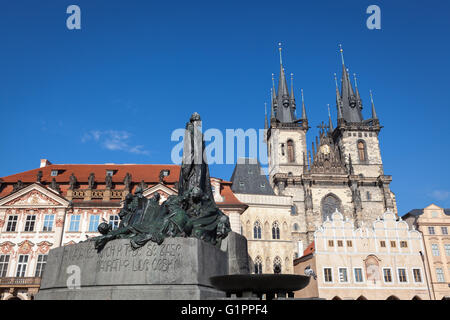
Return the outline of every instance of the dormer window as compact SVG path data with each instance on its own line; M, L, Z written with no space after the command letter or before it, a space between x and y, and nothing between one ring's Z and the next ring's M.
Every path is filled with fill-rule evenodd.
M58 170L52 170L51 172L51 176L54 177L58 176Z
M244 188L244 182L240 181L242 182L239 182L239 184L240 188Z
M114 174L114 170L107 170L106 174L107 176L111 176L111 178Z

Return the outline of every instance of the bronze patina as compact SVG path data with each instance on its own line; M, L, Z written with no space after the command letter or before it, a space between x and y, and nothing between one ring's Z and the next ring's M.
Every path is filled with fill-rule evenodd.
M183 157L178 187L178 195L169 196L167 200L160 204L160 195L156 194L152 199L144 198L142 186L137 187L134 193L126 196L123 207L119 214L121 221L119 227L112 231L110 226L104 223L99 226L99 232L103 235L88 240L95 241L95 248L100 251L109 240L129 238L132 249L138 249L150 241L157 243L158 245L162 244L167 237L194 237L218 246L231 230L228 216L218 209L213 196L211 185L208 165L203 156L205 145L201 131L201 118L196 112L187 124L184 139Z

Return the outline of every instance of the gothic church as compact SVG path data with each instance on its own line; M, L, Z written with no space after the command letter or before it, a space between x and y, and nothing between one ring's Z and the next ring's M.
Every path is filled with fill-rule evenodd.
M298 232L293 233L295 240L308 244L313 242L313 232L337 210L346 218L354 220L357 227L370 225L382 212L391 211L397 214L395 198L389 187L393 177L384 174L378 135L382 127L376 113L373 99L371 99L372 117L364 120L362 113L363 105L355 78L355 86L352 85L341 47L342 71L340 89L335 75L336 91L337 124L334 125L330 115L327 125L321 124L319 135L312 144L311 151L307 149L306 133L310 129L302 90L301 117L296 118L296 101L292 84L289 92L280 49L280 74L277 91L273 82L270 117L266 113L265 126L269 165L268 172L270 184L277 195L293 197L292 221L299 227Z

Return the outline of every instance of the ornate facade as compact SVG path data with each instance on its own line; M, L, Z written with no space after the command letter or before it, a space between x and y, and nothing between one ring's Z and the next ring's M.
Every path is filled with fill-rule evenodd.
M317 277L311 280L308 286L302 290L295 293L297 298L321 298L339 300L428 300L432 298L429 282L429 275L421 254L424 249L421 233L416 230L410 228L405 221L397 220L397 216L391 212L387 212L373 222L370 227L355 228L352 220L335 211L321 226L314 234L314 242L305 250L304 255L294 261L295 274L305 275L305 270L313 270Z
M351 83L341 49L342 59L342 76L340 89L336 78L336 104L338 117L336 127L333 123L330 115L327 126L322 122L319 134L309 151L307 147L306 134L310 128L302 90L301 117L296 117L296 103L293 86L288 90L284 66L280 65L280 76L277 91L273 80L270 123L267 114L265 124L269 166L269 181L276 195L292 197L296 215L291 220L300 227L299 233L293 234L294 240L308 244L313 241L313 232L337 209L346 217L352 219L356 226L371 224L381 213L388 210L397 213L394 193L390 191L391 176L385 175L380 150L379 135L381 127L372 99L372 116L365 121L362 114L363 105L355 78L355 87Z
M107 222L114 227L118 227L119 219L118 214L122 205L122 201L129 192L133 192L139 186L144 188L144 197L151 198L156 193L161 194L161 201L165 201L169 196L177 193L177 183L181 167L174 165L55 165L43 159L40 168L2 178L0 184L0 299L32 299L39 289L41 275L45 267L48 251L53 248L77 243L98 235L97 228L100 223ZM219 208L229 216L232 230L239 233L241 231L240 216L247 207L236 198L231 190L231 183L220 179L210 178L215 200Z

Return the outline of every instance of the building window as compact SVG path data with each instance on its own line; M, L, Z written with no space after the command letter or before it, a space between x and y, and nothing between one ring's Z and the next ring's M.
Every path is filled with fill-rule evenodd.
M347 268L339 268L339 280L341 283L345 283L348 282Z
M446 256L448 256L449 258L450 254L450 244L445 244L444 246L446 254Z
M417 283L421 283L422 281L421 273L420 269L413 269L414 281Z
M299 225L296 223L294 223L293 228L293 229L296 233L299 229Z
M73 215L72 214L69 228L69 232L78 232L79 230L81 216L79 215Z
M384 241L380 241L380 246L384 248L386 247L386 242Z
M0 278L6 277L8 269L9 262L10 256L11 255L0 255Z
M408 245L407 241L400 241L400 247L403 248L407 248L408 246Z
M441 227L442 234L444 235L448 235L448 231L447 227Z
M29 256L27 255L20 255L19 258L17 268L16 277L25 277L28 260Z
M6 232L15 232L16 230L17 225L18 217L17 215L10 215L8 219L7 228L6 227Z
M46 232L51 232L53 230L54 216L55 215L45 215L44 220L43 231Z
M254 233L253 236L254 234L254 239L261 239L262 237L262 229L259 221L256 221L254 225L254 230L253 228Z
M433 256L440 256L438 244L432 244L432 252Z
M323 221L330 220L332 220L332 215L336 210L341 211L340 209L341 205L341 201L334 195L330 194L330 195L325 196L322 201L322 215Z
M391 269L387 268L385 269L383 269L384 279L385 282L387 283L391 283L392 281L392 276Z
M272 228L272 239L279 240L280 238L280 229L278 223L279 222L274 222Z
M352 241L351 240L347 240L347 247L352 247Z
M438 282L442 283L445 282L445 278L444 276L443 269L441 268L436 268L437 283Z
M26 218L25 228L24 231L27 232L33 232L34 230L36 220L36 216L34 215L28 215Z
M51 172L51 176L54 177L58 176L58 170L52 170Z
M398 270L398 278L400 283L406 283L407 281L407 276L406 269L402 268L401 268L399 269Z
M292 140L289 140L287 143L288 158L288 162L290 163L294 163L295 161L294 144Z
M324 281L329 283L332 282L333 282L332 273L332 269L330 268L324 268Z
M329 240L328 242L328 246L330 247L334 247L334 241L333 240Z
M114 170L107 170L107 171L106 175L112 177L114 174Z
M38 255L37 263L36 268L35 277L42 277L43 272L47 261L47 255Z
M258 256L255 260L254 266L254 270L255 274L262 274L262 260L260 256Z
M119 226L119 221L120 219L118 215L111 215L109 218L109 225L111 226L111 230L116 230Z
M356 268L354 269L355 281L357 283L362 283L363 281L362 268Z
M89 225L89 232L97 232L98 227L99 223L100 216L98 215L91 215Z
M342 240L339 240L337 241L338 247L343 247L343 241Z
M390 241L390 244L392 248L395 248L396 246L396 241Z
M362 162L365 162L366 160L366 147L365 142L361 140L362 141L358 141L357 145L358 151L359 160Z
M295 205L291 207L291 215L293 216L297 215L297 208Z
M274 260L274 264L273 265L274 269L274 273L281 273L282 271L282 267L281 263L282 265L281 259L280 257L276 257Z
M283 142L281 145L281 148L282 156L285 156L285 146Z
M371 194L368 190L366 194L367 196L367 201L371 201Z
M434 227L428 227L428 231L430 235L434 235L435 234L435 230Z

